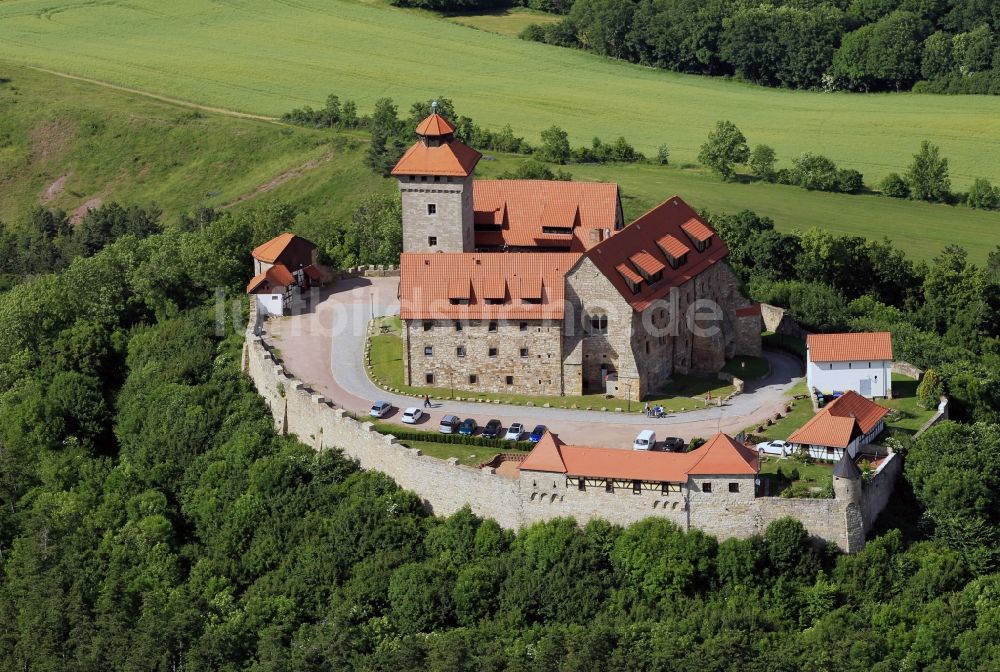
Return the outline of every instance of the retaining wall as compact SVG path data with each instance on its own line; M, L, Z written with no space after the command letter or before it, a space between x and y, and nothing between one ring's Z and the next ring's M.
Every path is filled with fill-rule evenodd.
M883 468L874 481L880 484L860 504L839 499L786 499L777 497L735 498L725 493L705 494L698 492L676 493L663 497L634 497L629 493L579 492L565 487L565 480L561 475L552 480L553 488L542 497L537 496L540 488L526 489L520 481L495 474L491 468L473 468L458 464L456 460L440 460L401 445L394 436L378 434L370 423L358 421L307 388L277 362L260 336L259 324L251 324L246 336L243 366L269 407L279 432L297 435L299 440L317 450L335 447L359 462L362 469L382 471L405 489L415 492L434 514L449 515L467 504L475 514L496 520L503 528L512 529L560 516L574 516L581 524L598 517L624 526L652 516L668 518L684 529L695 527L722 539L747 536L763 531L771 521L788 516L799 519L814 538L834 543L849 553L862 547L865 533L887 500L898 468Z

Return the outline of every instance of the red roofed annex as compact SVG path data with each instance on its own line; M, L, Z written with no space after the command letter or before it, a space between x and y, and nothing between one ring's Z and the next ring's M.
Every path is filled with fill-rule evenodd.
M394 167L402 198L404 252L400 264L401 316L404 322L404 381L409 386L445 386L472 391L567 395L599 392L636 399L667 384L674 373L717 372L729 357L760 354L760 315L739 292L739 281L724 262L728 250L715 231L676 195L625 227L617 184L533 180L474 180L474 170L482 155L455 138L455 127L435 109L416 129L417 140ZM687 319L705 301L718 308L694 324Z

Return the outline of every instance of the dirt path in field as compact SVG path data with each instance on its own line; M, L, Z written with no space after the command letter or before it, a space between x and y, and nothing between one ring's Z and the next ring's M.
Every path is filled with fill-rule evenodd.
M60 71L33 66L27 66L34 70L69 79L97 85L111 89L143 96L163 102L185 107L224 115L232 117L264 121L275 123L280 123L279 118L241 112L229 109L204 105L124 86L114 84L104 81L80 76Z
M280 174L248 193L242 195L220 207L220 209L225 210L255 198L272 190L330 161L333 156L333 151L328 151L323 156L313 159Z

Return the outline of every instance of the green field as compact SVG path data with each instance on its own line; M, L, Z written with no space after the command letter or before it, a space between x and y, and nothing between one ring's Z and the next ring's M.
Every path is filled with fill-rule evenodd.
M528 25L539 24L543 25L557 22L563 18L561 16L524 8L511 8L482 14L449 16L449 20L458 24L511 37L517 37Z
M0 219L14 221L38 203L72 212L94 198L144 204L154 202L164 209L166 223L201 204L217 207L269 199L283 199L305 210L313 228L347 216L359 199L374 192L396 193L395 183L375 176L362 165L368 136L300 128L200 111L140 95L0 62L5 83L0 83ZM893 238L913 258L929 259L948 243L962 244L979 263L1000 240L1000 214L870 196L852 196L806 191L785 185L723 183L701 169L620 164L599 166L570 165L575 179L615 181L621 184L626 217L630 220L673 193L680 194L696 207L724 213L749 208L774 218L780 230L822 227L837 233ZM510 169L525 158L499 155L482 160L476 173L488 178Z
M666 142L676 162L692 162L711 124L726 117L740 125L752 143L773 144L783 161L806 150L824 153L844 165L861 170L872 183L889 171L903 169L923 138L935 141L950 159L955 188L965 187L978 175L1000 182L1000 97L893 94L832 94L768 89L721 80L677 74L616 62L577 51L530 43L414 13L345 0L233 0L226 2L133 0L127 3L83 2L67 0L7 0L0 3L0 58L7 58L210 105L273 116L305 104L318 106L331 91L356 100L367 110L378 97L390 96L403 103L439 95L451 96L462 112L493 128L508 123L531 140L552 123L568 129L575 144L623 135L646 153Z

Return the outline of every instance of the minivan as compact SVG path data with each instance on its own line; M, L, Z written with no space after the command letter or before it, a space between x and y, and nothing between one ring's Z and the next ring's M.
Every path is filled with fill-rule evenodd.
M439 432L445 434L453 434L457 431L460 421L460 420L457 416L448 414L443 417L440 423Z
M656 443L656 436L654 431L650 430L642 430L637 436L633 444L633 450L647 451L653 449Z

